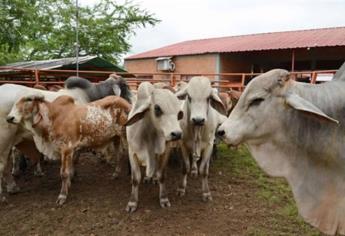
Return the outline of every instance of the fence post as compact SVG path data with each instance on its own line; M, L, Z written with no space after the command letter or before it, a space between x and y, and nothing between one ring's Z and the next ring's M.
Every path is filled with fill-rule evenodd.
M245 78L246 76L243 72L241 80L241 86L240 90L243 91L245 86Z
M313 72L312 73L311 80L311 84L315 84L316 82L317 73L315 71Z
M174 73L171 73L170 78L170 83L171 87L174 87L176 83Z
M39 76L39 72L36 68L35 73L35 85L38 85L40 81Z

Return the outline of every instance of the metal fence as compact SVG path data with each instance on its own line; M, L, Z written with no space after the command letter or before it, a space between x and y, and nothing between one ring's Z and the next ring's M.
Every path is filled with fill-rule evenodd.
M115 73L126 78L130 87L135 88L143 81L149 81L154 83L159 82L164 82L174 87L179 81L187 81L194 76L206 76L210 78L213 86L222 90L233 89L242 91L251 79L260 74L261 73L211 73L207 74L191 73L140 73L133 72L129 73L123 72L101 71L88 71L80 70L78 75L96 83L105 79L111 74ZM36 85L44 86L47 88L54 85L63 85L65 79L76 74L76 70L43 70L28 68L24 69L11 67L0 67L0 84L9 83L21 84L32 87ZM298 81L315 84L331 80L336 70L324 70L320 71L305 71L291 72L292 78Z

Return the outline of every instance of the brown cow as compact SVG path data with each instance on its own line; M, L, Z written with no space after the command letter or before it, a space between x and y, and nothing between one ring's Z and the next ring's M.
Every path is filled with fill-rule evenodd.
M241 97L242 92L230 89L229 91L225 92L221 92L220 91L219 96L225 106L226 110L226 115L229 116L229 115L239 99L240 95Z
M52 102L45 101L44 98L38 95L22 97L13 107L7 118L8 122L15 123L23 123L26 128L32 132L37 148L49 158L54 159L61 159L61 166L60 173L62 180L62 185L60 193L57 200L57 204L62 205L66 202L69 187L71 184L71 179L74 175L74 170L73 163L76 152L84 148L101 149L110 144L115 136L121 136L123 132L123 126L127 120L127 113L131 110L131 106L125 99L115 96L109 96L103 99L84 105L75 104L73 98L66 96L61 96Z

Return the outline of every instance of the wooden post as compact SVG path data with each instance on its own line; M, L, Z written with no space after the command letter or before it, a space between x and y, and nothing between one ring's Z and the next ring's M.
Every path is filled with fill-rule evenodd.
M174 73L171 73L170 78L170 86L173 87L174 87L176 83Z
M316 82L317 73L314 71L313 73L312 71L311 78L311 84L315 84Z
M295 67L295 50L292 50L292 54L291 65L291 72L293 72Z
M239 90L243 91L245 86L245 78L246 76L243 72L241 82L241 89Z
M38 85L40 81L39 78L39 72L36 68L35 73L35 85Z

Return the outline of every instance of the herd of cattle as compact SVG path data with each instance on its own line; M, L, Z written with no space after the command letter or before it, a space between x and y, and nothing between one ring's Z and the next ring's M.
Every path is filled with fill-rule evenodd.
M19 150L30 159L39 160L43 153L45 158L62 161L60 172L62 184L57 203L61 205L65 203L80 153L84 151L93 151L118 160L128 154L131 171L132 187L131 195L126 208L127 212L133 212L138 208L139 182L154 180L159 183L159 200L161 207L170 207L165 184L165 169L172 149L180 149L183 161L182 176L177 192L181 196L185 195L188 175L196 176L200 175L202 179L202 199L206 201L213 200L208 185L208 180L210 161L216 137L221 138L230 145L245 143L260 166L270 175L285 177L290 185L300 213L306 221L328 234L345 234L345 62L331 82L315 85L297 82L293 80L287 71L279 69L272 70L256 77L249 83L241 96L238 92L219 93L211 87L210 79L203 77L192 77L188 83L181 82L173 88L165 84L144 82L135 90L130 90L123 78L113 75L105 81L94 85L84 78L72 77L66 80L64 88L58 91L45 91L13 84L0 85L0 196L5 198L1 183L6 183L7 191L12 192L18 190L10 170L10 155ZM142 175L140 166L145 166L146 172ZM39 161L36 169L40 171ZM115 175L119 172L118 166Z

